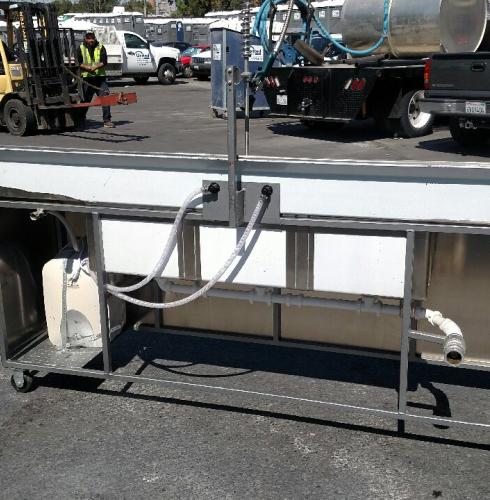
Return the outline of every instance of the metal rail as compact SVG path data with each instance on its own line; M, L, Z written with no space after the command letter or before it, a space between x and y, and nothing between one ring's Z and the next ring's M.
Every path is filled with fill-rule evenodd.
M212 389L220 391L238 392L251 395L289 400L321 405L389 417L398 421L399 431L404 431L406 421L415 421L443 425L467 426L478 430L490 430L490 424L436 417L429 417L411 414L407 407L407 385L410 349L409 339L416 339L435 342L440 342L440 336L418 332L412 328L411 294L413 273L414 231L408 230L406 234L405 290L403 299L400 362L400 378L398 392L398 411L391 411L339 403L250 390L231 388L146 377L142 375L132 376L114 373L112 364L111 345L107 323L107 305L104 285L105 278L101 232L101 214L93 210L92 215L93 237L96 243L95 260L98 279L100 312L104 325L102 333L103 345L103 371L28 363L13 359L5 359L5 324L0 320L0 329L3 337L2 348L2 359L5 366L13 369L24 370L35 370L78 375L129 382L137 382L167 384L198 389ZM280 340L280 326L274 325L274 339L240 339L236 336L229 339L277 345L292 348L329 350L336 352L354 352L354 350L324 346L307 345L306 343ZM369 356L374 354L367 352L355 352ZM181 332L174 330L168 332L176 334ZM280 315L275 312L276 321ZM211 334L211 339L219 336ZM226 339L226 334L218 337ZM391 359L398 359L395 354ZM193 333L184 332L188 335Z

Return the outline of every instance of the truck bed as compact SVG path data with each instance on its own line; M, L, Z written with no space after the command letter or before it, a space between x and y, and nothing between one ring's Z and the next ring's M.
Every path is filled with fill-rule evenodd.
M339 122L348 122L357 118L367 118L371 110L377 107L377 103L380 98L386 101L388 94L395 100L397 83L403 80L419 81L422 89L424 60L389 60L370 57L356 60L336 61L320 66L288 67L273 68L270 76L265 80L264 90L271 112L277 116L285 116L311 120L319 120Z

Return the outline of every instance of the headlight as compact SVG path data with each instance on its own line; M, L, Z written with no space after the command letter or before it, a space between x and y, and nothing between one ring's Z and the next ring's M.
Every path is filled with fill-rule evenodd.
M204 60L205 64L211 64L211 58L207 58Z

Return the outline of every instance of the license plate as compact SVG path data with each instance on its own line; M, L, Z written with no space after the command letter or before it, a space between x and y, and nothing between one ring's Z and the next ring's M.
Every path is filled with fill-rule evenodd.
M466 113L477 114L486 114L486 103L484 102L466 102Z
M287 106L288 102L288 96L286 95L277 95L276 101L277 105L283 106Z

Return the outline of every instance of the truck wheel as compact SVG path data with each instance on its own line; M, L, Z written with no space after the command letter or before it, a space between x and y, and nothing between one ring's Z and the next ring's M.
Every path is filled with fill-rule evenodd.
M454 118L450 120L450 124L449 126L451 135L454 141L463 146L475 146L484 145L487 141L490 134L488 130L484 129L468 129L460 127L459 118Z
M193 76L193 71L191 67L189 66L185 66L183 72L183 76L186 78L192 78Z
M169 85L174 83L176 78L176 72L175 67L168 63L164 63L160 65L158 70L157 75L159 82L163 85Z
M143 76L139 77L135 77L133 78L136 84L140 84L142 85L147 83L149 79L149 77L147 76Z
M412 138L424 136L432 133L432 128L434 120L434 116L429 113L421 112L419 101L423 96L423 90L413 90L404 94L399 101L399 106L401 110L401 117L398 119L390 119L389 126L392 132L397 133L401 136L407 138Z
M3 120L10 133L15 136L24 136L33 133L36 128L36 120L32 109L28 107L19 99L10 99L5 105L3 113Z

